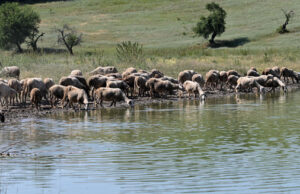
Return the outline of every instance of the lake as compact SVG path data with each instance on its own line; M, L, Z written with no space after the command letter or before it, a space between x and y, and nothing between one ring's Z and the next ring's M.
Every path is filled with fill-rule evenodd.
M271 193L275 192L300 193L300 91L285 94L280 93L268 94L264 96L252 95L235 96L209 99L204 103L194 100L182 100L178 102L160 103L149 105L140 105L133 108L110 108L94 111L52 115L41 119L26 119L5 126L0 124L0 151L8 150L13 156L0 158L0 193L20 193L24 194L41 193L197 193L201 192L228 193L255 193L262 192Z

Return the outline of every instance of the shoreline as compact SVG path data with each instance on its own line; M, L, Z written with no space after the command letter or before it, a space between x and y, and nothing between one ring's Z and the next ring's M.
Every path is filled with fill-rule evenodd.
M51 114L66 113L82 111L92 111L100 109L111 108L128 108L125 102L118 102L115 107L109 107L110 102L104 102L102 107L99 106L95 108L93 103L90 103L88 110L80 109L82 110L75 110L71 108L53 108L49 105L42 105L42 110L37 110L28 105L24 108L24 107L15 106L11 106L7 109L2 110L5 116L5 122L0 124L0 126L9 123L17 122L23 119L34 118L41 118ZM201 100L198 98L179 97L174 95L167 98L138 97L133 98L135 105L147 105L157 103L177 102L181 100ZM239 92L239 93L227 91L221 91L218 90L214 91L207 91L207 99L218 98L228 97L236 95L245 94L256 94L255 92L251 93ZM288 85L288 93L300 89L300 84L294 84ZM282 92L277 89L276 92Z

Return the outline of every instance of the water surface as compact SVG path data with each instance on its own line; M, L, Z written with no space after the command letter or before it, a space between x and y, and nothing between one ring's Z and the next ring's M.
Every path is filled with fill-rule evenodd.
M300 136L300 92L294 92L287 95L280 94L261 96L249 95L210 99L204 104L194 100L139 106L132 109L123 108L107 109L95 111L53 115L42 119L26 119L8 126L0 125L0 150L5 150L9 148L13 156L0 158L0 193L153 193L184 193L215 192L226 193L289 192L300 193L300 187Z

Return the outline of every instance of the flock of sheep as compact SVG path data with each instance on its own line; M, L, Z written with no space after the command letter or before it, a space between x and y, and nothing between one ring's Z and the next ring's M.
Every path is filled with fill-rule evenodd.
M279 86L285 93L287 90L287 85L290 80L298 83L300 79L299 73L284 67L280 68L278 67L268 68L263 71L261 76L255 68L250 68L246 75L242 76L234 70L224 71L211 70L205 74L205 78L201 75L192 70L187 70L183 71L178 74L178 79L166 76L158 70L154 69L149 72L142 70L138 70L132 67L126 69L123 73L119 73L115 67L99 67L89 73L89 77L86 79L80 70L73 70L70 75L61 78L57 84L50 78L40 79L42 78L28 78L19 80L20 73L20 69L15 66L3 68L1 74L15 78L7 80L0 79L0 100L2 106L15 105L15 101L20 106L24 106L29 96L31 105L39 109L43 99L54 108L59 102L61 107L65 107L68 105L75 109L74 103L82 105L87 109L90 102L94 102L95 108L99 104L102 106L103 101L110 101L113 106L119 101L125 101L128 105L133 106L135 97L150 96L151 98L162 97L167 98L168 95L177 95L181 97L187 94L190 98L191 95L198 96L201 100L205 100L208 91L217 90L223 90L241 92L253 92L253 87L258 92L263 93L275 90ZM265 89L270 87L270 90Z

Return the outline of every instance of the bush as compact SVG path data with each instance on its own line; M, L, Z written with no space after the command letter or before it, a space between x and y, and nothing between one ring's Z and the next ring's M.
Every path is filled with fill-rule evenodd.
M34 31L38 31L38 26L40 22L40 18L38 14L28 7L21 7L16 3L6 3L0 6L0 46L3 48L11 48L12 46L16 46L19 52L22 52L21 44L25 42L25 39L31 35Z
M117 58L121 61L128 64L134 64L143 63L144 61L144 59L143 46L137 42L132 43L131 41L127 41L117 44L116 50L117 54Z

